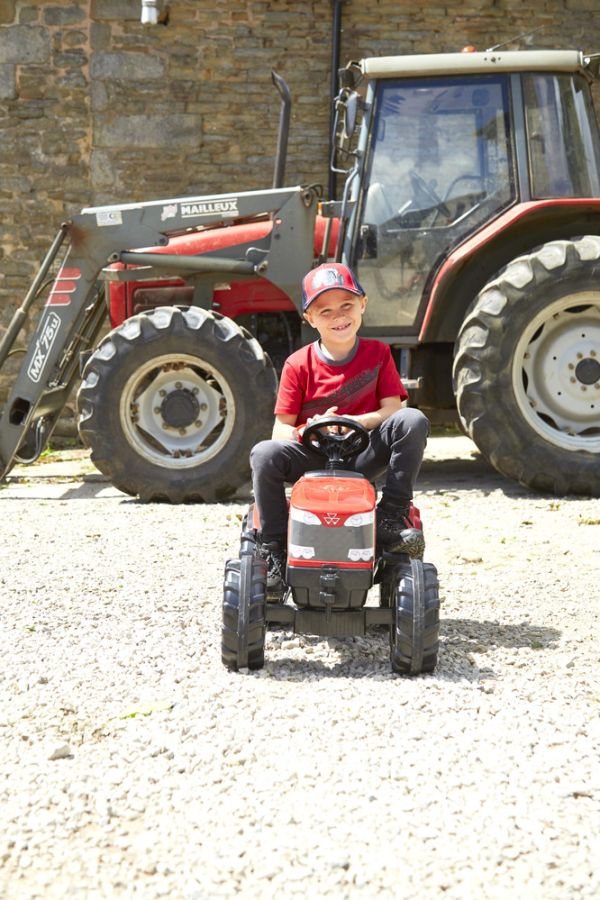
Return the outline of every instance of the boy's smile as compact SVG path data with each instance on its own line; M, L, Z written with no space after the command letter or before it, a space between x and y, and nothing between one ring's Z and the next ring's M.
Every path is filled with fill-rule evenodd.
M362 322L362 316L367 301L367 297L357 297L344 290L333 289L325 292L312 302L305 314L306 321L319 332L322 345L329 351L334 358L341 358L354 347L356 335Z

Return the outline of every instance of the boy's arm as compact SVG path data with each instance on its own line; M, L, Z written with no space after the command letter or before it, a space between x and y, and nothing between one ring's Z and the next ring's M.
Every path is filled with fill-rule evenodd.
M403 402L399 396L393 396L382 399L380 408L372 412L356 415L346 415L345 417L356 421L369 431L380 425L395 412L402 408ZM276 416L272 436L273 440L298 440L298 431L296 427L297 416L292 415L280 414ZM345 415L337 412L338 406L328 408L325 413L309 418L307 424L316 422L323 418L338 414Z
M276 414L272 437L275 440L290 440L299 441L305 426L296 427L298 417L290 414ZM320 420L337 414L338 406L332 406L322 414L311 417L307 420L306 425L316 422Z
M288 414L276 414L272 435L272 439L277 440L290 440L297 441L298 438L295 426L297 420L297 416Z
M380 402L381 404L379 409L372 412L356 415L349 415L346 417L356 421L369 431L377 427L381 424L394 413L402 408L403 403L399 395L383 398Z

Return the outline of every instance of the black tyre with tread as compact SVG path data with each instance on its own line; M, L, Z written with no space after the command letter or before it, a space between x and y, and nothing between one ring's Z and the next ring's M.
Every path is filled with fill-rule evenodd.
M249 451L256 442L270 435L277 380L273 367L256 340L232 320L196 307L188 308L166 307L132 317L105 337L87 362L78 396L81 438L92 451L92 461L120 490L146 501L161 500L176 503L194 501L213 502L226 499L249 479Z
M453 374L458 410L463 428L498 471L532 489L561 495L574 494L600 496L600 236L590 235L577 239L552 241L511 262L482 290L466 314L456 345Z
M222 662L228 668L236 671L242 668L259 669L265 665L265 642L266 562L255 555L247 553L236 559L228 560L225 567L222 615Z
M391 581L382 586L382 592L387 597L391 596L394 603L394 621L390 629L390 658L392 670L397 674L414 675L432 672L436 667L439 644L439 593L437 571L433 564L425 563L418 559L414 559L394 567Z

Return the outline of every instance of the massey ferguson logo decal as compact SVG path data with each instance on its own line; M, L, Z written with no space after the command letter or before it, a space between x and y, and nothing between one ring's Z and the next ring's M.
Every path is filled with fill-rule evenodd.
M198 217L218 215L225 217L236 217L239 215L237 202L237 198L230 200L208 200L200 202L181 205L181 217Z
M49 312L40 335L36 340L35 350L31 361L27 370L27 374L31 381L35 383L39 382L47 359L54 343L60 327L60 317L53 311Z
M328 513L324 516L324 520L326 524L331 526L333 525L337 525L341 518L335 513Z

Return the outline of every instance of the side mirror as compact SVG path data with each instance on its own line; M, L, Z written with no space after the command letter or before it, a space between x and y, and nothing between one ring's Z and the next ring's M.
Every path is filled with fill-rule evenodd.
M342 136L345 141L349 141L353 136L356 126L358 109L359 95L354 91L349 92L343 91L340 95L338 102L341 109L342 127Z
M359 108L359 94L353 91L343 88L335 99L335 113L332 134L330 171L347 175L349 170L339 167L338 158L347 161L352 154L350 150L351 139L355 131L357 122L357 116Z

